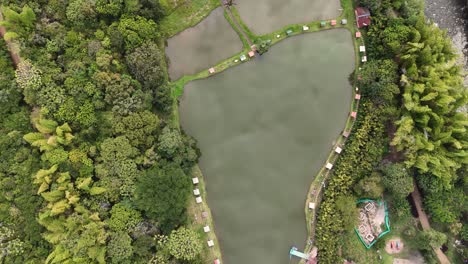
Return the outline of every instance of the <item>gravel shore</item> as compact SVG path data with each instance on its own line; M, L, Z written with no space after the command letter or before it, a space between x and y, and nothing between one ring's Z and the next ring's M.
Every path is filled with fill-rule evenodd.
M467 0L426 0L425 7L425 14L427 18L432 20L442 29L446 29L453 42L454 46L461 56L460 57L459 62L464 65L464 68L468 73L468 13ZM465 77L465 85L468 85L468 77Z

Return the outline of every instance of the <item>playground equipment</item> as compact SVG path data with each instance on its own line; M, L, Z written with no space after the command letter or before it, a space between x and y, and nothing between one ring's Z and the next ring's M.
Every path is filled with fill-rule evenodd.
M293 246L290 250L289 255L291 260L292 255L293 256L297 257L307 260L309 259L309 254L306 254L299 251L298 250L297 248Z

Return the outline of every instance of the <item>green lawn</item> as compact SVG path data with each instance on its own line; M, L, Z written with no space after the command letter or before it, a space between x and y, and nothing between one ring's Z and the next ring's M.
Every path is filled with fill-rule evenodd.
M218 0L192 0L188 1L185 1L181 4L176 6L169 15L164 18L160 23L160 28L164 37L168 38L182 31L187 28L194 26L204 19L214 9L219 6L221 2ZM163 6L169 8L174 7L169 4L169 0L163 1Z

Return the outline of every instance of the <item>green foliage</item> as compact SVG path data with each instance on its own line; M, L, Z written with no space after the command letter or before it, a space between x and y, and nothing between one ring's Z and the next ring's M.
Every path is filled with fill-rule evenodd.
M428 250L432 250L432 248L438 248L442 246L447 240L447 236L444 234L435 230L431 229L427 230L420 232L416 241L419 249Z
M356 198L352 196L347 196L343 195L336 198L336 208L339 212L342 217L343 228L344 226L345 230L351 230L357 225L357 221L359 217L358 211L356 205Z
M326 263L340 263L340 258L337 253L340 247L340 238L352 222L351 220L343 221L344 217L343 212L348 212L343 209L345 201L341 198L341 211L337 209L337 198L344 196L349 195L351 186L365 175L370 175L380 160L383 154L382 146L387 142L384 136L384 127L382 123L382 109L362 100L360 108L360 116L354 126L354 131L341 154L335 164L330 181L324 193L324 197L322 202L317 220L316 233L316 244L318 248L321 262Z
M34 104L36 99L36 93L40 88L42 86L41 73L29 60L23 60L17 65L16 74L16 80L18 85L23 91L24 96L24 100L29 104Z
M176 258L176 259L189 261L193 260L201 253L202 249L202 242L197 233L193 230L182 227L178 229L173 231L172 231L169 237L166 245L170 254Z
M409 173L408 169L405 168L404 164L398 163L392 163L383 165L381 169L383 174L383 183L386 190L392 194L395 198L399 199L403 199L411 193L414 189L413 183L413 179Z
M374 171L371 175L363 178L354 186L354 190L358 197L365 198L379 198L382 196L384 188L383 189L382 182L382 175Z
M132 50L142 45L145 41L152 40L156 40L159 38L159 34L157 24L153 20L149 20L143 17L139 16L125 16L120 19L117 28L118 30L124 40L126 50Z
M0 250L2 253L0 259L2 259L6 256L14 256L22 254L24 251L24 243L16 237L14 230L11 229L5 226L0 226Z
M257 50L259 53L261 55L267 52L269 49L271 45L271 40L260 40L260 38L257 44L256 42Z
M126 233L121 232L117 233L110 233L110 240L108 244L108 249L107 254L110 259L110 263L127 263L130 259L133 254L133 249L131 245L132 241L131 237Z
M96 10L100 13L106 15L110 15L116 17L120 15L124 6L124 0L97 0L96 3Z
M161 133L158 139L158 151L163 159L172 162L181 166L181 168L187 171L195 164L198 159L199 154L195 148L195 144L194 140L184 135L182 135L178 129L173 129L168 126L163 128Z
M7 34L9 35L5 35L5 39L12 39L16 38L20 36L23 37L27 37L30 32L34 29L34 23L36 19L36 16L34 12L27 4L22 7L21 13L17 13L12 9L6 6L2 6L2 13L4 16L4 21L0 23L0 25L5 26L8 31Z
M372 60L366 63L362 66L362 70L358 73L361 75L361 80L358 81L358 84L362 92L365 96L369 97L376 103L383 103L390 104L396 94L399 94L399 89L396 84L398 80L397 68L398 66L394 61L386 59L388 60Z
M117 232L131 232L136 225L142 221L142 219L139 211L132 209L129 205L122 203L118 203L112 207L111 213L111 217L108 223L109 228Z
M68 5L66 11L66 15L69 21L75 24L76 26L81 27L92 24L95 20L97 15L95 5L95 1L89 0L72 0Z
M133 195L135 182L140 173L134 160L132 159L138 154L137 149L132 146L127 138L120 135L119 137L106 139L101 145L101 154L99 158L100 162L96 167L96 174L100 179L99 185L96 187L104 187L109 190L106 193L106 198L113 202L118 201L120 197L130 197Z
M148 111L143 111L145 112L131 113L130 115L123 117L116 117L116 119L113 123L113 133L116 135L123 135L129 140L131 145L136 147L143 146L147 148L151 147L154 143L156 139L155 137L155 133L158 129L160 122L159 118L154 114Z
M145 42L141 46L136 48L133 52L128 55L126 59L129 69L132 74L137 80L141 82L146 89L153 89L161 85L165 81L164 64L164 57L159 48L155 43L151 42Z
M186 222L187 218L186 209L191 190L191 186L189 177L185 175L181 169L174 165L168 165L164 167L154 167L150 169L142 176L138 180L135 194L137 207L145 212L147 216L158 221L163 232L167 233Z

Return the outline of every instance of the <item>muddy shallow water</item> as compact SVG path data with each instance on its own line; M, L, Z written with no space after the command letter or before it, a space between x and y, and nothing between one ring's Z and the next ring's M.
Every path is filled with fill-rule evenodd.
M298 23L304 23L321 19L329 19L337 17L341 14L340 0L255 0L236 0L235 3L241 17L249 28L257 35L266 34L279 29L289 24Z
M197 73L212 66L242 50L242 43L238 35L232 28L224 17L222 6L216 9L206 18L196 26L185 30L171 38L167 41L166 54L169 59L169 73L171 80L175 80L183 76Z
M199 164L205 176L208 202L211 208L225 263L230 264L250 263L263 264L284 264L289 262L288 253L291 245L303 250L307 232L304 212L305 200L309 186L318 170L323 165L335 139L342 130L349 112L352 89L347 78L354 68L354 51L350 32L342 28L323 32L306 34L289 38L272 47L270 51L261 57L206 79L192 82L187 85L179 107L181 124L185 131L196 138L202 154Z

